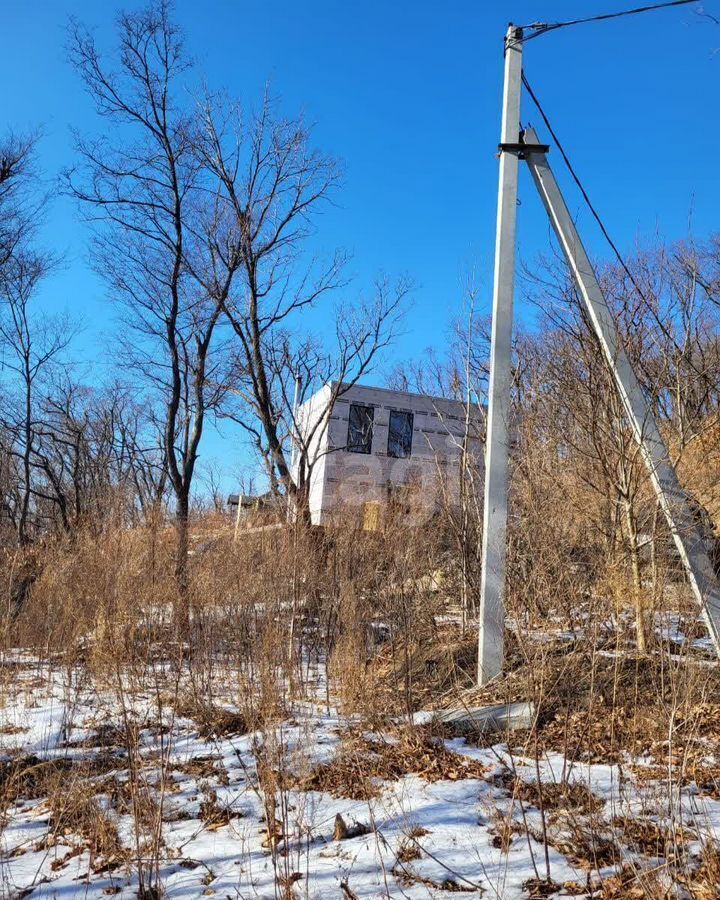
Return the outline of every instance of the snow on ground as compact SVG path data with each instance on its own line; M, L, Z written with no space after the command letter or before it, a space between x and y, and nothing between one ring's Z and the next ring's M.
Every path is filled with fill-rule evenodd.
M31 783L8 794L8 775L3 776L7 805L0 837L2 897L68 898L138 897L139 869L153 874L163 897L314 898L444 897L454 894L503 898L530 897L530 885L550 875L561 896L587 896L588 868L572 845L579 821L594 819L599 836L617 816L644 815L663 825L670 812L691 833L691 852L700 853L704 842L720 835L720 802L693 790L679 792L675 808L668 810L657 785L611 765L569 764L561 754L547 754L537 763L500 743L492 747L474 748L459 738L445 741L445 748L477 764L474 776L428 781L413 773L381 783L374 798L360 801L302 788L301 775L338 757L351 724L334 709L310 702L295 703L287 720L265 732L204 737L192 718L174 718L170 706L157 710L158 693L123 687L123 693L93 684L83 670L52 668L24 655L5 660L0 725L0 750L6 762L22 756L25 766L53 763L59 767L52 794L36 796ZM592 811L584 817L571 807L545 818L531 798L519 803L508 781L532 786L539 774L541 781L577 783L589 787ZM113 851L98 846L80 817L62 819L63 799L73 798L80 787L116 830L117 845ZM138 757L132 766L121 742L100 747L99 736L121 723L120 695L129 721L136 725ZM258 765L279 747L285 776L270 794ZM155 823L161 820L162 838L142 818L139 797L151 797ZM656 866L627 845L621 847L624 860ZM611 875L618 866L599 860L594 878ZM338 814L351 836L333 839ZM81 778L76 767L95 761ZM281 823L268 830L267 816ZM548 844L543 844L543 828L549 828Z
M713 661L716 657L712 641L701 619L698 617L689 621L677 613L665 611L656 615L655 620L655 631L661 639L682 648L689 648L706 652ZM688 625L695 626L693 630L699 632L694 638L687 637Z

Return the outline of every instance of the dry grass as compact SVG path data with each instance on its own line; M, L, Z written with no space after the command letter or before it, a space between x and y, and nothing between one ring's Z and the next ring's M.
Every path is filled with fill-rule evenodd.
M92 755L86 760L76 761L66 758L44 759L34 755L17 757L11 760L0 764L0 796L4 809L23 800L29 800L45 798L63 786L104 775L117 768L121 761L116 757L101 752Z
M204 798L201 803L199 817L209 831L213 831L223 827L231 822L231 821L242 817L242 811L236 808L232 808L226 804L222 804L218 803L218 799L217 792L206 784L200 783L200 787L204 795Z
M95 795L96 791L93 784L78 779L59 783L49 793L48 803L51 813L49 826L52 841L62 836L79 835L84 839L93 860L101 857L103 869L116 867L127 861L128 855L121 844L117 828L111 816L102 808ZM90 865L97 865L96 861Z
M696 786L702 795L717 798L720 768L720 675L715 667L692 662L702 654L656 642L647 654L638 654L619 588L610 598L588 592L588 582L628 584L628 570L614 563L609 575L595 558L591 574L558 573L562 555L538 539L511 547L511 616L517 627L507 634L504 675L483 690L474 689L476 636L446 616L457 609L457 551L446 529L366 535L344 528L308 533L287 528L249 534L234 544L215 516L194 532L191 565L192 635L180 635L173 616L172 533L165 528L117 529L49 545L40 562L28 605L4 633L7 649L21 643L68 672L81 671L116 699L115 709L131 708L135 696L150 699L143 721L95 720L88 736L65 744L88 758L84 763L20 756L0 766L0 794L5 810L22 798L47 801L52 831L91 849L96 867L131 861L148 897L158 892L163 822L183 816L176 803L162 806L187 776L198 782L199 828L222 829L243 813L219 800L228 776L213 743L253 734L257 780L246 781L262 800L266 850L275 869L279 897L300 896L302 864L293 843L289 793L297 789L365 801L378 797L385 783L413 774L427 781L488 778L487 767L447 748L445 731L402 725L416 709L533 700L538 713L535 729L506 736L519 756L541 762L546 752L562 753L568 763L613 763L638 784L652 786L659 806L679 787ZM541 811L542 829L501 811L491 816L496 845L506 852L518 841L552 846L587 873L587 882L560 885L568 895L594 890L604 897L651 896L660 883L638 866L624 866L630 848L642 859L660 857L674 880L705 900L718 878L718 850L709 842L697 860L682 848L692 838L649 817L605 814L602 801L577 779L543 783L508 769L496 779L512 808ZM331 761L313 765L272 735L294 707L307 700L337 704L356 719ZM412 869L423 853L420 834L397 841L395 876L402 884L424 883L428 889L471 893L474 889L449 874L446 882L423 882ZM180 728L191 728L207 742L208 752L169 769L166 754ZM113 816L130 815L138 828L138 846L120 852ZM139 734L151 730L165 747L145 775ZM550 871L525 885L528 896L549 896L556 887ZM0 674L10 690L16 671L9 660ZM578 535L554 535L578 555ZM376 833L371 822L345 825L346 837L357 826ZM498 735L476 735L479 744L498 743ZM616 873L602 882L597 871L609 867ZM67 780L74 786L64 797L58 786ZM528 585L526 597L517 587L520 574ZM550 632L574 629L573 640ZM695 626L684 607L689 634ZM313 678L327 671L328 684Z
M511 795L515 799L548 811L560 810L587 815L600 811L606 803L597 796L582 782L540 782L523 780L508 769L495 778Z
M205 738L221 738L236 735L243 735L250 730L245 715L194 699L188 700L179 699L175 706L175 710L178 716L192 720L198 728L198 733Z
M448 750L442 742L423 729L400 729L395 733L385 733L385 737L372 740L361 734L354 734L345 739L332 762L315 766L311 772L298 780L297 785L300 789L324 791L334 796L356 799L368 799L379 795L382 781L395 780L409 774L415 774L429 782L483 777L487 771L486 766Z

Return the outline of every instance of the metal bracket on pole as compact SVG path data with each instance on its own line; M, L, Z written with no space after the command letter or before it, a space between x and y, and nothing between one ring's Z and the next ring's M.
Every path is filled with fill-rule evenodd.
M509 418L512 376L511 361L518 168L518 154L503 147L518 146L520 135L520 107L522 64L522 30L510 25L506 34L503 102L493 297L492 329L486 438L484 507L478 661L478 683L483 684L500 673L503 655L508 466L509 446Z
M545 147L538 144L534 129L526 129L524 157L581 294L589 317L600 343L651 478L658 500L667 520L675 543L716 651L720 657L720 587L702 534L687 495L681 486L651 408L620 341L614 319L548 162Z
M528 145L523 141L519 143L499 143L498 148L499 152L509 152L518 154L518 159L524 159L526 158L525 154L529 151ZM531 151L549 152L549 145L543 144L536 144L531 146Z

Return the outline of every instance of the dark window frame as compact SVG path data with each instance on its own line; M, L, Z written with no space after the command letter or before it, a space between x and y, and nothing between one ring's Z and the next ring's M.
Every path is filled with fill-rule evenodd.
M346 447L346 452L368 455L372 454L372 446L374 426L374 407L367 404L349 402L348 425ZM353 420L357 410L367 417L365 423ZM363 436L363 428L367 429L367 434ZM362 440L355 440L358 436Z
M388 422L388 432L387 453L388 457L399 459L406 459L411 457L412 453L414 422L414 413L407 410L397 410L391 409ZM403 426L399 431L397 427L393 429L393 417L402 417L407 424Z

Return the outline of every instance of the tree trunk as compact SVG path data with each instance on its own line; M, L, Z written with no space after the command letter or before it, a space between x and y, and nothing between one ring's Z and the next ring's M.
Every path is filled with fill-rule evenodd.
M643 606L642 585L636 520L631 500L626 498L624 503L633 580L633 585L636 625L636 636L638 653L647 653L646 628L645 614Z
M189 536L189 498L185 492L177 498L177 505L175 519L176 541L175 576L177 591L177 597L175 615L175 622L178 635L183 639L188 639L190 632L190 603L188 558Z
M32 375L30 371L30 364L29 357L26 353L24 361L25 402L23 430L24 436L24 444L22 457L23 473L23 489L20 512L18 523L18 542L22 547L28 543L27 524L31 491L31 465L32 443Z
M654 603L658 603L660 588L658 574L658 556L657 551L658 529L658 521L660 508L657 502L654 508L651 531L650 555L651 578Z
M291 502L295 512L295 519L296 523L304 527L310 527L312 523L311 518L309 490L309 480L305 483L298 486L289 485L289 491L291 498Z

